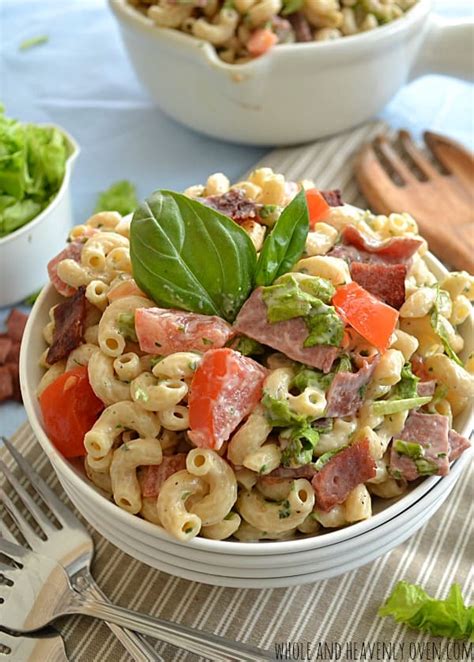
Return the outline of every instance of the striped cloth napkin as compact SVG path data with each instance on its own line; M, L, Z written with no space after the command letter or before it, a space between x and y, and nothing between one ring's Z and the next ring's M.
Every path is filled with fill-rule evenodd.
M92 570L100 586L111 599L118 604L190 626L272 650L283 660L463 660L468 658L458 642L449 642L412 631L388 618L379 618L376 612L399 579L421 584L434 597L445 597L453 581L460 582L466 602L472 604L473 580L472 554L473 490L474 471L471 463L447 500L431 520L410 539L375 562L336 578L298 587L262 590L213 587L176 578L146 566L123 553L92 530L96 552ZM364 207L364 201L359 198L353 177L352 160L354 151L383 127L380 123L372 123L349 133L306 147L278 149L261 162L293 179L305 177L314 179L321 189L341 187L345 201ZM74 662L124 662L131 659L104 624L84 617L71 617L57 622L64 637L69 658ZM13 442L58 494L64 494L29 425L25 424L13 437ZM198 657L157 642L156 649L167 662L197 662ZM0 455L11 462L4 449L0 449Z

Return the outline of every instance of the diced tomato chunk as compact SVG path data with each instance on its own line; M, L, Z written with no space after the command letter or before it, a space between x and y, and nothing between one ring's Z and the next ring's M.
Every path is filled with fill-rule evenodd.
M135 311L135 327L141 350L147 353L154 354L166 355L179 351L194 351L205 352L211 349L223 347L234 333L232 327L224 320L216 316L210 316L176 310L171 310L159 308L140 308Z
M351 282L338 288L332 300L337 311L344 320L348 324L373 345L381 351L385 351L389 344L391 335L395 329L399 314L397 310L380 301L355 282Z
M56 380L46 387L39 397L40 406L42 411L44 426L49 438L59 451L67 458L84 456L86 453L83 441L85 435L93 426L99 415L104 410L104 404L94 393L88 381L87 366L80 366L60 375Z
M261 399L263 383L266 373L266 369L253 360L228 347L207 352L193 377L188 401L190 430L189 437L196 446L210 448L218 450L238 425L254 408Z
M306 191L306 199L308 208L310 229L313 229L316 223L326 217L330 209L329 205L321 193L315 188Z
M247 47L248 52L253 56L258 56L263 54L272 48L278 41L277 35L268 28L262 28L254 31L248 40Z

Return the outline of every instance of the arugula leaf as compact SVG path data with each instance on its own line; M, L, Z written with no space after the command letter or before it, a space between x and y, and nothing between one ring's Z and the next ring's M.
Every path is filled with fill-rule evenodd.
M210 315L217 315L232 322L252 290L256 264L256 251L247 233L228 217L184 195L172 191L158 190L136 209L131 225L130 246L133 273L138 286L160 305Z
M300 427L292 428L282 431L280 437L289 441L282 452L281 461L283 466L288 467L292 467L306 465L312 461L313 451L319 440L319 433L313 428L307 424Z
M265 409L265 413L267 418L272 425L276 427L303 426L307 423L307 418L291 411L287 400L274 398L267 393L264 393L261 402Z
M440 309L442 305L443 297L449 297L448 293L441 289L437 283L436 288L437 294L430 317L431 325L434 331L439 337L443 345L445 352L449 358L459 365L463 366L462 362L454 351L451 346L446 328L443 322L443 318L440 313Z
M411 365L408 361L403 367L401 373L401 380L396 385L394 389L394 394L401 399L413 398L417 396L417 385L420 380L412 371Z
M99 194L97 203L94 212L108 211L116 211L124 216L134 211L138 205L135 187L130 181L122 180L114 183L105 191Z
M405 455L413 459L419 459L424 457L424 449L422 445L418 443L414 442L409 442L401 439L397 439L393 441L393 448L397 453Z
M432 398L431 396L426 396L424 397L419 397L403 399L384 400L373 402L371 406L372 413L376 415L387 415L396 413L414 408L420 407L430 402Z
M379 616L391 616L398 622L404 623L414 629L429 633L434 636L447 637L453 639L468 639L472 640L474 628L474 606L465 606L459 584L453 584L447 598L443 600L434 599L427 594L421 586L403 581L399 581L386 601L379 610Z
M265 239L258 261L255 280L256 284L266 286L271 285L276 278L289 271L300 258L303 253L309 228L309 218L305 192L301 190L283 211L271 232Z

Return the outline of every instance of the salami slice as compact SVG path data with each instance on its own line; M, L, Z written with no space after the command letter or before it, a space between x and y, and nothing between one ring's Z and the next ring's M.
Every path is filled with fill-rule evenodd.
M365 289L388 305L399 310L405 301L405 280L407 273L407 266L404 264L374 264L358 262L353 262L350 267L350 272L353 279Z

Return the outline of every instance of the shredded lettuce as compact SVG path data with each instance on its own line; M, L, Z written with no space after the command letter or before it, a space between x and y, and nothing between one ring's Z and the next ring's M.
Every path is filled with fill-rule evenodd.
M430 319L433 330L439 337L443 345L445 352L449 358L462 367L464 365L452 348L449 339L446 327L443 322L443 318L439 310L443 307L443 301L447 296L449 299L449 293L440 289L438 283L435 287L437 292Z
M117 326L119 331L124 338L129 340L133 342L138 342L135 327L135 319L133 313L121 313L117 319Z
M432 398L431 396L426 396L424 397L418 397L403 399L394 399L377 401L372 403L371 407L373 415L388 415L397 413L411 409L420 407L430 402Z
M292 428L282 431L280 437L288 442L282 453L281 461L283 466L288 467L302 466L311 462L313 455L313 451L319 440L319 433L313 428L307 424L300 427Z
M301 415L295 413L290 409L288 401L284 399L278 399L271 396L267 393L264 393L261 402L265 409L266 417L273 426L278 427L303 426L307 423L307 418Z
M240 336L236 339L232 339L229 344L234 350L238 351L245 356L251 356L264 354L265 350L264 346L257 341L253 339L246 336Z
M99 194L95 212L106 211L117 211L122 215L126 215L134 211L138 206L138 200L136 194L135 186L130 181L122 180L113 184L105 191Z
M267 309L267 318L270 323L276 323L299 317L303 318L310 332L304 342L304 347L310 347L321 344L339 346L342 340L344 328L344 324L337 314L334 307L329 305L335 289L331 282L323 278L310 276L304 276L300 274L288 273L278 278L273 285L262 288L262 296Z
M67 159L70 153L70 147L64 135L56 128L23 123L5 116L0 105L0 237L7 235L23 226L34 218L49 204L60 188L64 177Z
M401 399L408 399L417 397L417 386L420 379L412 373L411 363L406 363L401 372L401 379L394 388L394 394Z
M407 456L415 460L424 457L424 449L422 445L415 442L411 442L399 439L393 440L393 447L396 452Z
M453 639L466 639L473 640L474 622L474 606L465 606L459 584L454 584L445 600L434 599L427 594L421 586L400 581L395 587L391 594L379 611L379 616L391 616L398 622L407 624L411 628L425 632L435 636L445 637Z
M329 373L324 373L319 370L305 366L302 367L293 379L289 388L295 388L301 393L308 387L316 387L325 392L328 390L335 376L339 372L352 372L352 366L350 357L345 353L337 360L335 369Z

